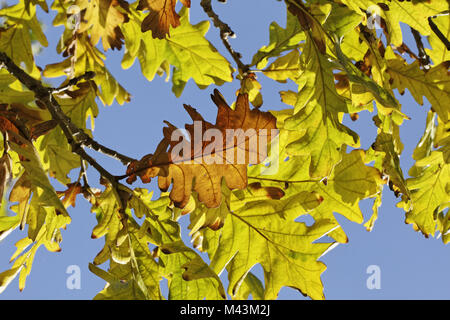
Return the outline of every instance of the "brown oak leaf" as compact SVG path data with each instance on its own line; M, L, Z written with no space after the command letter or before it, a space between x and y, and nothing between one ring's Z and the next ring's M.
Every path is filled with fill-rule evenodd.
M46 133L57 125L54 120L48 120L50 114L46 111L36 108L32 108L23 104L13 103L11 104L0 104L0 131L3 133L13 133L18 135L27 136L31 139L35 139L39 136ZM17 144L21 145L21 142L11 136L10 139Z
M171 25L174 29L180 25L180 17L175 10L177 0L140 0L137 9L140 10L149 9L150 11L148 15L144 19L141 25L141 31L145 32L151 29L153 38L165 39L166 34L170 36L169 30ZM190 0L180 0L182 4L186 7L190 8Z
M76 195L83 193L83 189L80 183L76 182L75 183L71 183L67 185L68 189L64 191L57 191L58 196L63 197L62 202L65 207L67 207L70 205L75 208Z
M54 129L58 124L58 122L57 121L52 119L53 120L46 121L39 123L31 128L30 131L30 137L32 140L36 140L39 136L47 134L50 130Z
M17 134L19 134L19 130L14 123L7 118L8 117L3 116L4 112L0 113L0 130L2 133L9 132L13 132Z
M263 112L258 109L249 109L248 93L240 93L237 98L235 109L230 108L219 91L215 90L211 98L218 108L216 123L212 124L204 120L196 110L190 106L183 105L195 123L185 125L185 133L189 138L184 137L181 131L166 121L167 127L163 128L164 137L158 146L155 153L144 156L141 160L132 162L127 168L128 183L133 183L138 175L144 183L150 182L151 178L158 176L158 185L161 190L166 191L172 185L170 197L176 206L182 208L188 203L192 190L198 192L198 199L210 208L218 207L221 203L221 192L222 178L229 189L243 189L247 187L247 165L259 163L266 159L268 152L268 144L278 133L276 129L276 118L269 112Z

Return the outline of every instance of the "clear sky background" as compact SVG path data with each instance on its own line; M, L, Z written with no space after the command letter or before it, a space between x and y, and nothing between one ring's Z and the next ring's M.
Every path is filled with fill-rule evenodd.
M322 276L326 299L450 299L450 279L447 274L450 263L450 252L440 239L433 238L427 239L404 223L404 211L394 206L398 201L386 186L383 201L374 230L370 233L361 225L356 224L337 214L337 218L349 239L349 243L339 245L321 259L328 267ZM100 113L96 121L94 136L96 140L134 158L153 152L162 135L163 120L167 120L179 127L192 122L182 107L183 103L192 105L208 120L214 121L216 110L209 97L215 87L211 86L201 91L191 79L180 98L176 98L171 91L171 83L157 76L152 82L148 82L141 74L138 60L129 70L122 70L120 63L124 52L108 51L106 64L110 71L132 95L131 103L123 105L104 106L98 101ZM87 202L79 195L76 208L68 208L73 221L63 233L62 252L50 253L42 246L38 251L24 291L19 293L17 279L0 295L0 299L92 299L106 283L88 270L88 265L103 246L104 239L92 240L90 236L96 220ZM243 55L243 62L250 62L254 53L269 41L269 25L273 20L285 27L286 14L285 3L274 0L229 0L225 5L214 0L213 4L217 13L237 33L237 39L231 39L232 46ZM404 113L412 118L401 126L401 136L405 149L400 160L405 176L413 163L411 155L424 130L426 113L429 109L429 103L419 107L407 91L404 96L398 96ZM56 44L63 31L63 27L52 27L54 12L47 14L38 8L40 21L45 24L49 47L36 57L38 67L61 61L62 57L56 54ZM257 78L262 83L263 110L287 108L280 101L278 91L283 90L296 90L294 83L280 84L261 75ZM360 134L362 147L366 149L375 141L376 129L371 119L373 115L364 110L357 122L351 122L347 117L345 124ZM14 251L14 243L27 234L17 230L0 243L0 272L10 268L9 259ZM78 265L81 269L81 290L70 290L66 288L67 268L71 265ZM378 265L381 271L381 289L369 290L365 284L369 275L366 271L370 265ZM212 26L206 36L224 56L232 61L220 40L218 30ZM218 88L230 103L234 101L239 82L235 81ZM191 24L208 19L199 5L200 0L193 0L191 12ZM98 160L115 174L124 174L124 167L105 157L99 155ZM300 293L290 288L282 288L279 299L305 299ZM366 222L370 216L372 200L361 203ZM415 43L408 29L404 28L405 42L415 50ZM187 236L188 217L182 217L181 223L186 242L190 242ZM89 171L90 181L98 181L98 175L93 171ZM262 276L261 267L253 268L257 275ZM158 192L156 185L152 184L144 186ZM63 190L63 186L56 182L56 190ZM61 83L63 79L52 80L53 84ZM75 176L79 173L75 169L71 176ZM226 271L222 277L226 282ZM6 1L11 4L17 1Z

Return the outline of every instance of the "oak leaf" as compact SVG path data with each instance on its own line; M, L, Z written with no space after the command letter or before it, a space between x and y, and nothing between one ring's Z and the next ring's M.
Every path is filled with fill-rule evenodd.
M48 43L47 39L37 18L35 6L30 6L27 11L25 1L19 1L16 5L6 6L0 10L0 15L5 21L0 29L0 51L6 53L17 65L23 63L27 72L32 76L39 78L39 71L34 61L32 46L32 41L37 40L42 46L47 47Z
M148 9L151 11L148 15L143 21L141 25L141 31L145 32L151 29L153 38L165 39L166 34L170 36L169 30L171 25L174 29L180 25L180 17L175 10L177 0L140 0L137 9L139 10ZM190 7L190 0L181 0L182 4L186 7Z
M238 94L235 110L230 108L219 91L215 90L212 99L218 108L216 124L207 123L196 110L190 106L183 105L195 123L184 127L193 139L193 143L187 142L182 155L175 151L179 149L180 142L171 140L172 135L176 132L177 128L167 122L168 126L163 129L164 136L155 153L144 156L141 160L132 162L127 169L128 178L126 182L131 183L136 180L136 174L145 183L150 182L151 178L158 176L158 183L161 190L167 190L173 182L170 197L177 207L183 208L188 203L192 190L198 192L198 199L210 208L219 206L221 202L221 189L222 177L229 189L244 189L247 185L247 165L251 163L259 163L265 159L267 150L263 150L258 144L265 139L269 143L274 136L273 131L276 127L276 119L271 113L249 108L248 94ZM229 130L227 140L227 133L228 129L233 129L234 135L230 140ZM196 140L199 133L203 136L205 141ZM212 132L219 134L213 134L214 140L206 135Z
M287 146L289 155L295 155L300 156L311 155L312 159L310 169L310 176L314 178L328 176L331 172L334 165L340 161L341 157L340 150L344 144L355 148L359 146L359 138L355 132L344 126L337 113L349 113L348 106L344 98L338 94L334 83L333 64L323 55L310 35L308 35L300 59L300 70L296 81L299 85L298 94L292 93L282 96L285 103L293 103L294 108L290 117L285 118L283 127L291 132L290 138L301 134Z
M190 13L188 9L184 8L179 11L180 19L180 26L171 31L170 38L162 39L155 39L140 31L140 26L145 18L143 13L130 16L130 21L122 26L127 49L122 60L122 68L129 69L137 58L139 62L142 73L148 81L152 81L157 73L160 76L167 75L166 80L172 79L172 91L178 98L191 78L199 88L204 89L212 84L222 85L233 80L233 69L230 64L207 39L206 35L210 27L210 21L202 21L194 25L190 21Z
M74 182L76 183L71 183L67 185L67 189L64 191L57 191L58 196L63 197L62 202L65 207L66 207L70 206L75 207L76 196L81 193L82 193L82 187L80 183L78 182Z
M120 50L122 47L124 37L120 28L121 24L128 22L129 18L126 12L129 11L127 2L122 0L96 0L92 2L90 1L82 0L77 3L81 9L86 9L83 19L87 23L83 23L80 32L83 32L90 28L91 32L91 40L95 46L102 37L102 44L105 51L110 48L114 49L116 48Z
M397 46L401 45L404 38L400 23L404 23L415 29L425 36L431 35L432 31L427 20L428 18L436 15L448 9L448 3L445 1L434 0L424 1L396 1L384 0L380 1L370 0L361 0L355 1L343 0L342 3L360 15L366 16L366 12L375 13L379 15L385 22L385 27L388 31L387 36L387 43L391 43Z
M9 184L11 180L11 160L10 156L6 153L4 153L2 157L0 159L0 200L3 199L4 191L7 190Z
M320 53L325 54L326 48L325 37L321 29L319 22L321 23L323 21L329 16L331 8L331 4L326 4L321 7L317 5L311 5L310 9L306 8L303 3L297 0L291 1L288 6L288 10L297 17L303 30L308 34L314 42L317 49Z
M450 66L450 62L444 62L439 65L435 66L426 72L420 69L418 62L408 64L401 60L397 59L392 59L387 61L388 67L387 71L391 78L392 86L397 89L402 95L407 87L416 102L422 105L424 104L423 97L426 97L432 106L432 108L445 123L450 119L450 110L448 107L448 102L450 98L450 82L448 72Z
M265 286L261 293L264 299L275 299L283 286L288 286L299 290L314 299L323 299L323 290L320 275L327 267L317 259L333 244L317 242L323 235L331 231L335 224L326 218L309 227L302 223L295 221L298 217L306 214L322 203L319 195L313 192L301 192L290 197L281 200L261 199L257 196L246 197L244 201L231 198L230 208L217 242L210 238L212 233L206 234L211 262L210 267L218 274L227 267L229 281L228 294L234 298L240 290L241 285L249 270L256 264L260 264L264 270Z
M259 69L263 69L267 64L270 57L277 57L283 52L298 48L300 46L301 42L305 40L305 35L297 17L287 10L286 24L286 28L281 27L275 22L271 22L270 27L269 44L262 47L252 58L252 65L255 65Z

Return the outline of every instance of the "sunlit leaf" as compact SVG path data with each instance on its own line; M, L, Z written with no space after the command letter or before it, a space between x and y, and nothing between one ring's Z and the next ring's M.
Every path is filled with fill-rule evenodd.
M172 31L170 37L165 39L155 39L139 32L139 25L143 15L133 16L129 23L125 24L122 28L125 36L125 42L128 49L123 58L122 63L122 67L126 69L130 67L138 57L141 66L142 74L150 81L152 80L162 64L167 62L174 67L173 79L173 91L178 97L188 81L191 77L199 87L203 88L212 84L217 84L219 85L232 80L232 69L227 61L212 45L204 36L209 28L209 22L203 21L196 25L191 25L189 21L189 9L183 9L180 13L181 17L180 22L180 26Z

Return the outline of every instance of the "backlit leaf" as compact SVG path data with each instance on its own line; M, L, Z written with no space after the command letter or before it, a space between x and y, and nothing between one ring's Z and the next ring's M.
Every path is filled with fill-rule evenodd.
M123 58L122 63L122 67L126 69L130 67L138 57L141 67L142 73L150 82L162 65L167 62L174 67L173 80L173 91L178 97L188 81L191 77L201 89L214 83L219 85L232 80L232 69L227 61L212 45L204 36L209 28L209 22L205 21L201 22L196 25L191 25L189 21L189 9L183 9L180 13L181 17L180 22L180 26L172 31L170 38L162 39L155 39L139 32L138 26L142 18L142 15L133 16L129 23L123 25L123 30L125 38L125 43L128 49Z
M240 94L237 99L235 110L230 108L218 90L216 89L212 98L218 109L216 125L206 122L196 110L185 104L185 108L195 122L191 125L186 125L186 129L194 143L183 140L179 142L180 135L174 142L172 135L176 130L175 126L170 125L164 129L165 138L160 143L155 153L143 157L140 161L130 163L126 174L130 175L127 181L131 183L139 176L143 182L150 182L151 178L158 176L159 187L165 192L173 182L173 186L170 195L176 206L183 208L188 202L192 189L199 194L199 200L209 207L217 207L221 202L221 182L223 178L228 188L233 189L243 189L247 186L246 169L248 163L259 163L267 157L267 149L263 150L274 136L272 130L276 128L275 119L270 113L261 111L257 109L249 110L248 94ZM204 135L209 129L214 129L215 140L211 141L212 137L207 138L210 143L200 140L199 134ZM266 145L260 149L260 140L266 141ZM227 131L234 129L232 139Z

